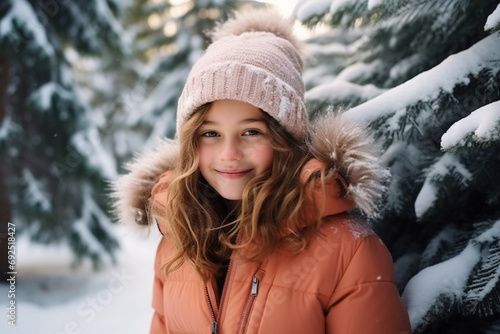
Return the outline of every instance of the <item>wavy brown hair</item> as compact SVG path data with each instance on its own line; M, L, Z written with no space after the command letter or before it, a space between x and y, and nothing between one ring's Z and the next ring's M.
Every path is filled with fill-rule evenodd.
M199 171L198 144L199 137L198 132L210 107L209 103L201 107L182 127L179 132L180 154L174 177L168 184L168 197L165 210L161 211L152 207L152 214L161 215L165 223L160 227L173 246L174 251L163 267L167 274L178 268L186 261L192 264L204 280L217 273L235 250L238 258L247 261L261 261L279 246L285 246L293 252L299 252L306 247L310 233L300 225L303 213L301 209L306 201L304 186L300 181L300 174L304 165L311 157L306 141L301 142L292 137L277 121L263 111L274 152L272 168L251 180L244 189L241 201L233 208L228 207L225 200L208 184ZM284 222L295 233L283 233Z

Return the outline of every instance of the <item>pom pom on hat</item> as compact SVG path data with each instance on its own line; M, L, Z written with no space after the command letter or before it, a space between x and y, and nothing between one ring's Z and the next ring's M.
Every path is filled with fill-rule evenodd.
M238 13L233 18L217 26L210 34L213 42L193 67L188 77L182 93L179 99L177 115L177 132L200 106L216 100L229 99L241 101L254 105L266 112L280 123L291 135L300 140L304 139L307 132L308 120L304 102L304 83L302 77L303 62L301 54L302 43L294 36L292 22L283 18L273 9L247 11Z
M222 23L218 23L216 27L210 32L208 34L213 42L225 37L232 35L240 35L246 32L268 32L287 40L300 52L304 47L303 42L296 37L293 31L293 21L290 19L285 19L281 17L279 12L273 8L269 8L265 10L255 10L247 12L237 12L233 18Z

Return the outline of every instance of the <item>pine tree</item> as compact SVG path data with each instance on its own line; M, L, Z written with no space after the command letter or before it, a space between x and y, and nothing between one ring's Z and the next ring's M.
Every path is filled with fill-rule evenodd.
M305 73L307 88L306 98L313 117L331 104L344 108L346 116L368 123L384 152L383 160L392 174L381 218L372 224L389 248L395 261L398 285L407 304L414 333L496 333L500 327L500 227L500 79L500 6L497 1L449 0L440 1L404 0L313 1L302 0L297 3L295 14L306 25L324 30L308 42L311 57Z
M25 0L7 0L0 3L0 98L0 177L1 227L10 222L16 225L17 238L21 233L28 233L32 240L44 244L66 242L74 252L78 261L88 257L95 266L113 260L118 244L110 228L111 222L107 215L108 206L105 194L108 179L116 177L117 169L114 159L102 144L102 115L92 109L87 87L82 86L74 69L83 56L96 59L103 55L118 56L127 53L128 46L118 19L123 7L113 0L68 1L54 0L31 1Z

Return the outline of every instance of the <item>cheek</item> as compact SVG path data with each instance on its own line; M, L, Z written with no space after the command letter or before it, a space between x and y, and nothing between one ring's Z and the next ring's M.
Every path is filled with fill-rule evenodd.
M198 153L199 161L199 167L202 174L208 169L208 167L211 163L211 154L209 150L204 147L200 146L199 149Z
M263 147L260 149L255 151L255 159L259 166L261 172L265 171L271 168L273 161L274 154L274 150L270 147L265 146L267 147Z

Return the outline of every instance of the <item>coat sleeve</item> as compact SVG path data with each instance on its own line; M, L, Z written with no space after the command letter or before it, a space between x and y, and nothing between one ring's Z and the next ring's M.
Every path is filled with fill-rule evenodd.
M161 270L162 261L164 249L165 240L166 239L162 238L158 246L156 254L154 269L155 273L154 277L153 290L152 304L154 311L153 317L151 323L150 334L161 334L166 333L166 327L164 314L163 299L163 294L164 276Z
M363 240L355 252L332 296L326 316L326 333L402 334L410 334L411 330L407 310L400 298L399 293L394 283L395 277L393 262L388 250L378 236L370 235Z
M165 276L161 269L164 263L165 256L168 252L168 244L164 236L158 246L155 259L154 270L155 273L154 278L153 293L152 304L154 311L150 332L152 334L161 334L166 333L166 327L164 309L163 291ZM165 209L165 204L167 200L167 194L168 184L173 177L173 173L171 171L167 171L160 176L152 189L150 201L153 201L153 206L161 210ZM162 227L166 225L163 217L155 215L156 222L161 233L163 234Z

